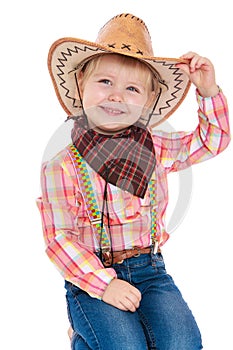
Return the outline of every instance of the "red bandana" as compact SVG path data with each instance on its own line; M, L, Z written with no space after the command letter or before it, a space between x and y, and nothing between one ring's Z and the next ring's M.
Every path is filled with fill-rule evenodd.
M106 135L100 134L93 130L85 127L85 122L83 117L79 117L75 120L72 132L72 142L82 156L87 162L105 181L110 183L143 199L152 175L156 163L153 142L149 131L142 125L133 125L121 133L113 135Z

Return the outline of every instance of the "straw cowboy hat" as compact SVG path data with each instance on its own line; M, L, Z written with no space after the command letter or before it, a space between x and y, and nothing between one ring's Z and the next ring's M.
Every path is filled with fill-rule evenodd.
M54 42L49 51L48 58L48 66L58 99L66 113L70 116L76 116L82 114L82 104L79 97L77 97L77 86L76 84L77 74L86 62L97 55L109 53L116 53L136 58L148 65L154 71L156 75L161 77L167 87L162 92L149 123L151 127L158 125L170 116L178 107L182 102L186 96L190 86L190 82L187 76L181 70L176 67L176 63L185 61L177 58L173 58L155 57L153 52L150 34L144 22L139 18L131 14L120 14L109 20L101 29L95 42L91 42L76 38L62 38Z

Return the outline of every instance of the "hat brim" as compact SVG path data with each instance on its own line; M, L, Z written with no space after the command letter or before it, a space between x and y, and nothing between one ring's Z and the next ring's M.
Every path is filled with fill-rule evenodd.
M81 63L86 61L95 56L108 53L116 53L136 58L144 62L152 68L156 70L165 82L168 87L162 93L150 121L150 126L154 127L166 120L180 105L186 96L190 87L190 82L188 77L183 71L176 67L176 64L185 61L179 58L155 57L146 57L139 54L134 54L124 51L120 51L110 47L106 47L93 42L75 38L62 38L53 43L49 51L48 58L48 67L59 102L67 114L73 116L79 115L82 110L82 106L77 96L76 89L75 75L81 67Z

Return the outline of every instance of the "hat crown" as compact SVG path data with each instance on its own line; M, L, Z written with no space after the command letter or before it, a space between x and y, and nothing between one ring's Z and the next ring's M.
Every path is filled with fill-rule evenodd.
M154 56L153 51L151 39L149 32L144 22L139 18L131 14L122 14L114 17L105 24L101 29L95 42L103 46L108 47L112 50L115 50L124 54L134 54L140 57L141 56L149 57Z

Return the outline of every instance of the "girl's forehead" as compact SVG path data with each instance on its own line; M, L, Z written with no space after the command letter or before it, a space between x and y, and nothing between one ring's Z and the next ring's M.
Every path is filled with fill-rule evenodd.
M132 60L134 61L131 60L127 57L122 57L119 55L109 54L102 56L99 61L95 68L95 73L99 73L110 72L117 74L123 71L127 70L127 76L133 75L136 77L141 77L146 75L151 74L148 68L138 61Z

